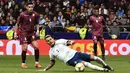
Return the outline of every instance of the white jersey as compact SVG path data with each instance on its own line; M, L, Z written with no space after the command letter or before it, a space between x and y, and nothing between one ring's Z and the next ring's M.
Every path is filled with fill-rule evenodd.
M54 46L52 47L51 48L49 52L50 59L55 59L55 57L59 59L65 63L74 57L74 56L76 52L76 51L72 49L65 45L67 45L67 41L69 41L64 39L60 39L56 41Z

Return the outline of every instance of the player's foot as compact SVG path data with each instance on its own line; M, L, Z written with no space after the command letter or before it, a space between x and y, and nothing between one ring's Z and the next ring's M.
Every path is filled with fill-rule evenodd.
M102 55L102 60L106 60L104 55L103 57Z
M97 52L93 51L94 55L97 56Z
M39 64L35 64L35 67L38 68L42 68L42 66L38 63Z
M23 68L27 68L27 65L24 63L22 63L21 67Z
M115 70L111 67L107 65L103 67L106 68L111 71L113 71Z
M104 67L104 72L109 72L109 70L105 68Z

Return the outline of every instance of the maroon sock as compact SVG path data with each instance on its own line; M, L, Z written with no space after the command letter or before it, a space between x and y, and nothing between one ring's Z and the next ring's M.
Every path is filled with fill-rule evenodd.
M103 58L105 55L105 51L104 44L101 44L101 49Z
M35 61L38 62L39 60L39 49L36 49L35 52Z
M94 44L94 55L97 56L97 44Z
M25 63L26 57L26 52L28 51L22 51L22 56L21 54L22 58L22 63Z

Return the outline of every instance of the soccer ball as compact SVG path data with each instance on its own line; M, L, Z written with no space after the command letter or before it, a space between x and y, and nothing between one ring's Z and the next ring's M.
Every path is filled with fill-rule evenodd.
M117 35L113 35L115 34L111 35L112 40L113 39L117 39Z
M79 72L83 72L85 69L85 67L83 63L77 63L75 67L75 70Z

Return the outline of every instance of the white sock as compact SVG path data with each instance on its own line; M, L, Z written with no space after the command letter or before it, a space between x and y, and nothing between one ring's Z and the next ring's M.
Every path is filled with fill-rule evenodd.
M104 71L104 68L94 65L88 62L84 62L84 64L85 66L95 70L102 71Z
M27 63L22 63L22 65L23 65Z
M35 62L35 64L39 64L39 62Z
M98 63L103 65L104 66L108 65L100 58L96 56L94 56L94 60Z

